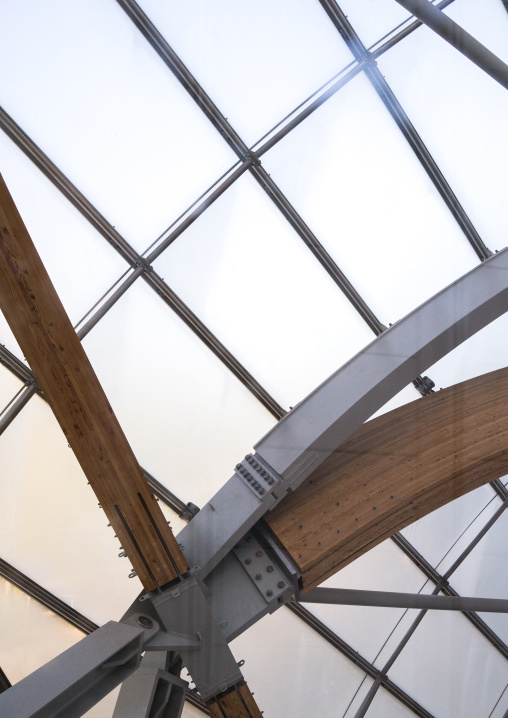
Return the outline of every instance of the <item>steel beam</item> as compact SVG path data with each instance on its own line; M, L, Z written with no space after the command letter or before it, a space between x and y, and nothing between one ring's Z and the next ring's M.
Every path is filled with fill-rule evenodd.
M494 79L506 89L508 89L508 66L499 58L438 8L426 0L395 0L401 5L449 43Z
M330 453L344 442L358 427L416 376L502 314L508 309L508 250L504 250L487 260L433 297L387 330L336 372L289 413L255 446L257 454L247 459L254 464L240 463L234 475L178 536L190 563L200 567L200 576L205 576L247 531L290 490L294 490ZM268 482L260 496L247 482L248 475L255 478L254 484Z
M112 718L180 718L184 706L188 683L168 671L171 655L163 651L158 652L146 652L138 669L123 682Z
M36 387L33 383L29 385L26 385L17 393L13 399L5 409L0 416L0 435L4 432L36 392Z
M433 595L347 589L319 587L297 597L300 603L308 603L385 607L391 607L409 609L415 608L437 610L472 611L503 613L508 613L508 600L487 598L442 596Z
M366 60L364 72L409 144L418 159L460 227L479 258L483 260L492 255L491 251L487 248L446 179L379 69L373 57L368 51L357 34L346 16L334 0L320 0L320 3L358 62Z
M93 706L135 670L140 660L144 632L142 628L110 621L39 669L0 694L0 718L77 718Z

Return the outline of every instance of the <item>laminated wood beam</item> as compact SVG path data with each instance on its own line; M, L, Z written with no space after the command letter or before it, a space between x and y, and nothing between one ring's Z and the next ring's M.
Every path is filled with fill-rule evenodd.
M264 518L300 569L304 590L309 590L385 539L411 523L468 492L508 473L508 367L448 388L387 413L363 425L308 477L306 481Z
M3 180L0 175L0 306L27 360L87 478L145 589L152 590L169 582L188 570L186 561L143 475L142 471L114 414Z

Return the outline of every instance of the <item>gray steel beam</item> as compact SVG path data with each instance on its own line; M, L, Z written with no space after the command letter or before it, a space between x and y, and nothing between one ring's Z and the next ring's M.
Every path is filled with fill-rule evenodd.
M261 165L258 157L250 150L173 50L161 34L134 0L116 0L178 80L233 150L241 161L250 160L249 169L255 178L334 281L373 331L377 334L383 332L384 326L374 314L294 208Z
M334 0L320 0L320 3L358 62L368 59L364 67L365 74L373 86L407 141L460 227L479 258L483 260L492 255L491 251L487 248L446 179L379 69L373 57L368 51L357 34L346 16Z
M416 376L502 314L508 309L508 250L504 250L487 260L433 297L387 330L330 377L280 421L255 447L256 453L237 466L235 474L187 526L181 532L179 537L190 565L200 566L200 576L205 576L252 526L283 497L288 489L294 490L331 452L341 444L367 419Z
M506 89L508 89L508 66L498 57L479 42L459 25L439 9L426 0L395 0L401 5L449 43L489 75Z
M144 632L142 628L110 621L45 665L0 694L0 718L77 718L87 711L134 671L139 663L143 642Z
M408 609L415 608L437 610L472 611L503 613L508 613L508 600L457 596L459 597L406 593L318 587L307 593L303 593L298 596L298 601L302 603L309 603L347 605L385 607L392 607Z
M0 435L4 432L37 391L35 385L33 384L23 386L22 388L15 396L0 415Z
M81 338L128 289L140 275L144 280L246 387L277 419L284 415L284 410L198 318L153 269L150 263L158 256L169 241L159 246L146 258L138 254L111 224L107 221L2 108L0 108L0 127L66 197L90 223L115 249L134 270L116 290L113 296L97 312L93 320L89 320L78 332ZM230 175L186 217L168 236L172 242L206 210L247 168L250 160L246 161Z

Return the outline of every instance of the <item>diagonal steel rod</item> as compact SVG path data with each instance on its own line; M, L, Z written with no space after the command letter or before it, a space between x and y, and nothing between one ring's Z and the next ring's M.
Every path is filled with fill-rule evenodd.
M378 67L374 59L360 39L348 19L335 0L320 0L320 3L358 62L364 62L364 72L409 144L418 159L460 227L479 258L483 261L493 253L487 248L446 179Z
M506 89L508 89L508 66L498 57L439 9L426 0L395 0L401 5L449 43L494 79Z
M373 591L322 587L318 587L298 597L299 602L306 603L388 607L411 609L415 608L437 610L470 611L508 613L508 600L457 596L444 596L395 592Z

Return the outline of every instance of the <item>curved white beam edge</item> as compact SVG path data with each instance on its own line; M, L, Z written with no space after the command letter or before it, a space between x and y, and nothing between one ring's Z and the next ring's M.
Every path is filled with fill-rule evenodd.
M429 367L508 310L508 249L504 248L447 287L385 331L331 376L285 416L255 446L257 458L281 480L273 492L268 492L260 499L236 473L179 534L178 539L191 566L198 566L201 579L206 576L261 517L285 496L288 490L293 490L359 427L391 398Z

